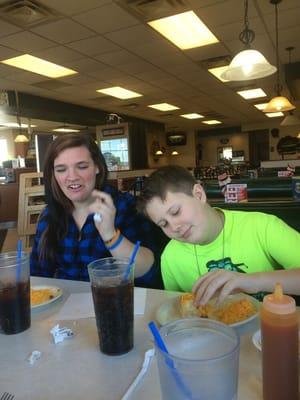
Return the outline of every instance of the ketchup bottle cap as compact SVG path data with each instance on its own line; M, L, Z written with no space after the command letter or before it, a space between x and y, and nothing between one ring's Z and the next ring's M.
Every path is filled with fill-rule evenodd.
M284 295L282 289L282 288L280 283L276 283L274 293L269 295L265 296L263 300L263 307L268 311L277 314L289 314L295 312L296 308L295 300L290 296Z

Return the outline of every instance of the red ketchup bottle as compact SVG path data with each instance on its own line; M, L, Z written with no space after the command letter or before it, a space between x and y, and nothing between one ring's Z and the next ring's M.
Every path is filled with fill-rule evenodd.
M263 383L263 400L299 400L299 374L298 351L299 344L298 335L298 315L296 308L295 300L291 297L283 294L281 285L277 283L273 294L268 295L264 297L261 312L262 359Z

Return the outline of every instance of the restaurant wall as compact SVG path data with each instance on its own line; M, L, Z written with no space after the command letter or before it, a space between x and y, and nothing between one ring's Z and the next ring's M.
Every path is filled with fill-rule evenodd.
M162 166L168 165L172 165L176 164L188 168L194 168L196 164L196 155L195 132L193 131L186 131L186 144L177 146L167 146L166 141L166 132L159 131L155 132L152 131L147 134L148 163L149 168L158 168ZM155 157L153 153L153 143L158 142L161 148L163 148L164 152L162 156ZM172 150L178 150L179 155L175 156L171 155Z
M214 135L210 136L206 135L201 137L201 131L199 131L197 135L196 144L197 146L201 145L201 155L199 161L200 166L218 165L218 148L223 147L231 146L234 151L244 151L245 158L246 162L249 158L249 150L248 135L243 133Z
M269 129L269 160L273 161L282 160L282 156L277 151L277 145L280 139L286 136L296 137L300 131L300 125L288 126L280 126L281 121L282 123L282 118L278 118L278 121L266 121L265 123L255 124L247 124L242 126L242 131L250 131L262 129ZM294 154L288 154L284 155L284 159L300 159L300 155L299 152ZM273 137L276 135L272 135L272 129L278 129L278 137Z

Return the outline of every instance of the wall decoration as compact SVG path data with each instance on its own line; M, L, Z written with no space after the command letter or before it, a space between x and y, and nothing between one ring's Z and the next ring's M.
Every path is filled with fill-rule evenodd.
M167 146L173 146L186 145L186 141L187 141L186 137L186 133L182 132L168 132L170 133L166 133L166 140Z

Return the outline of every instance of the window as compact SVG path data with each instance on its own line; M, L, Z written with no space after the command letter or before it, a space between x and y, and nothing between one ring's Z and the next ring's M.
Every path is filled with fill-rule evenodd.
M221 162L225 160L223 159L231 160L232 158L232 148L231 146L228 146L224 147L218 147L218 161Z
M8 153L7 140L5 139L1 139L0 137L0 162L2 165L2 162L8 159Z
M121 139L101 140L101 151L106 161L107 166L109 171L128 170L129 168L128 140L127 138L119 138Z

